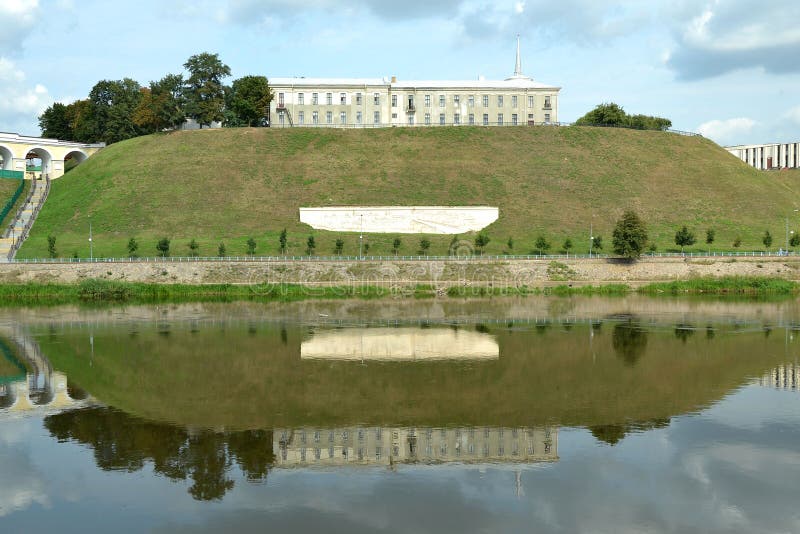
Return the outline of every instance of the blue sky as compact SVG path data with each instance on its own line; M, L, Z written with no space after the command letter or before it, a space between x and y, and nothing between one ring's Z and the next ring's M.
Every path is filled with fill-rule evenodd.
M516 33L522 35L523 71L538 81L561 86L560 120L572 121L600 102L617 102L629 112L670 117L675 128L700 132L722 144L800 141L800 3L795 0L621 0L613 3L596 0L516 0L492 2L477 0L357 0L346 2L319 0L139 0L135 2L84 0L0 0L0 20L4 21L0 39L0 130L38 136L37 115L54 101L68 102L86 95L97 80L131 77L144 84L171 72L180 72L187 57L205 51L216 53L231 67L234 78L250 74L273 76L397 76L401 79L441 79L504 78L513 72Z

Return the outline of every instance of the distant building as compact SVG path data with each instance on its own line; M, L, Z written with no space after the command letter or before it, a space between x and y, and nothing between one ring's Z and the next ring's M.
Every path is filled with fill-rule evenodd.
M369 127L467 125L502 126L545 124L558 122L558 94L561 87L540 83L523 74L518 39L515 73L504 80L493 81L481 79L473 81L399 81L395 78L269 78L275 97L270 105L271 127Z
M778 143L753 145L743 145L724 147L731 153L749 165L757 169L765 170L787 168L800 168L800 142L779 144Z

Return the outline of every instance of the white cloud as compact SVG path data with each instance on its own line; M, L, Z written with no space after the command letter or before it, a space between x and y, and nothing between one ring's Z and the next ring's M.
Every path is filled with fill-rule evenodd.
M28 84L26 74L18 68L15 63L7 58L0 56L0 131L7 131L35 136L38 132L37 122L38 116L54 101L48 90L43 84Z
M788 120L799 125L800 125L800 105L790 109L784 116Z
M34 28L40 16L39 0L0 0L0 21L3 21L3 27L0 33L0 55L19 51L22 47L23 41Z
M748 133L758 124L753 119L742 117L724 120L712 120L702 124L697 127L697 131L706 137L710 138L720 144L725 144L736 137Z

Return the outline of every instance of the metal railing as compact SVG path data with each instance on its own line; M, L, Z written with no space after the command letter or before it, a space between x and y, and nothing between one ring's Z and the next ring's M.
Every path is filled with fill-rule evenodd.
M15 236L13 243L8 254L8 260L13 261L17 251L28 236L33 225L49 193L50 187L50 180L49 175L44 175L45 181L45 189L38 202L33 208L31 215L20 231L19 236ZM15 218L14 225L20 219L25 209L32 199L34 192L38 188L36 179L32 183L31 192Z
M371 255L357 256L331 255L325 256L303 255L253 256L170 256L138 257L52 258L13 259L14 263L32 264L37 263L59 264L80 263L176 263L221 262L275 263L284 262L357 262L425 261L476 262L518 260L544 260L548 261L567 260L613 260L622 258L613 254L538 254L516 255ZM738 251L724 252L649 253L642 255L640 259L663 258L708 258L723 257L727 258L746 257L799 257L799 252L773 251Z

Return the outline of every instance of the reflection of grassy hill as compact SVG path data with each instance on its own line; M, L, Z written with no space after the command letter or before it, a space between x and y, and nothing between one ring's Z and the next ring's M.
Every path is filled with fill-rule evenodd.
M606 323L591 336L588 327L575 325L569 333L557 325L524 331L490 328L500 347L500 360L486 362L386 363L355 363L300 360L301 330L281 331L264 327L205 327L195 332L179 328L157 331L143 327L133 334L121 328L95 329L93 359L84 333L65 332L51 340L44 335L39 343L54 365L103 402L138 416L201 427L266 428L311 424L333 426L357 423L430 426L457 425L531 426L545 424L597 426L666 419L708 406L753 376L759 375L782 359L784 353L783 336L719 331L711 342L704 333L663 331L630 336Z
M155 241L162 236L173 237L173 254L187 255L190 238L199 240L201 255L216 255L219 241L226 241L229 254L244 254L247 236L256 238L259 254L277 253L279 230L289 229L289 253L303 253L310 228L299 223L299 206L363 205L498 205L501 218L489 228L489 252L502 252L510 235L515 241L514 251L528 253L540 233L548 237L557 249L567 236L578 246L586 242L590 225L609 242L612 226L624 208L636 208L648 223L659 248L672 247L676 228L686 223L702 238L707 227L717 228L717 246L728 249L736 235L742 235L744 248L760 248L765 228L780 236L786 215L797 202L798 185L788 173L763 173L749 167L709 140L657 132L580 127L546 128L451 127L420 129L337 130L321 129L227 129L142 137L112 145L52 184L52 193L19 257L47 256L47 235L57 236L59 253L88 255L88 215L92 215L96 255L124 255L129 237L140 239L139 255L155 255ZM394 236L368 235L372 253L389 254ZM331 254L337 235L317 232L317 254ZM415 253L420 236L405 236L400 253ZM434 238L431 253L444 253L450 238ZM345 254L357 252L357 235L345 236Z
M19 360L16 347L14 343L0 337L0 384L4 378L24 376L26 371L23 363Z

